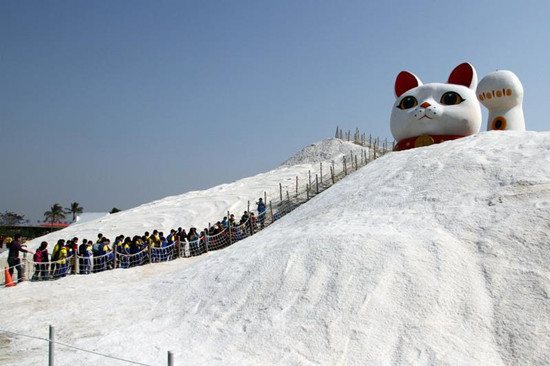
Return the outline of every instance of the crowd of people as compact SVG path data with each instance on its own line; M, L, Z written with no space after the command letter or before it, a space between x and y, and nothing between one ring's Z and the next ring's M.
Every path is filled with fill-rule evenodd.
M59 239L49 254L48 243L44 240L34 253L30 251L22 244L20 235L4 239L8 247L8 261L10 277L16 269L18 281L23 281L23 272L19 256L20 252L32 254L32 261L35 270L31 280L38 281L56 279L72 274L89 274L115 268L128 268L152 262L161 262L174 259L180 256L187 257L199 255L211 250L221 249L252 234L253 232L264 228L266 216L266 207L261 197L257 203L258 218L251 212L245 211L238 222L232 214L211 226L199 232L194 226L187 231L181 228L173 229L166 236L163 232L156 230L139 235L130 236L120 235L115 238L113 242L101 233L97 234L97 239L92 240L75 237L67 240Z

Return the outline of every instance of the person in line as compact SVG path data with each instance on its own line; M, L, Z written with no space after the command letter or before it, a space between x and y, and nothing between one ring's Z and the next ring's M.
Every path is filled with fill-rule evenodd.
M20 241L21 235L17 233L14 237L14 240L9 243L8 246L9 253L8 254L8 262L10 277L11 275L13 279L13 272L15 267L17 269L18 277L18 282L23 281L23 271L21 266L21 262L19 256L19 252L29 253L34 254L32 252L24 248Z
M67 256L68 258L68 250L64 239L60 239L54 248L52 255L52 275L53 279L58 279L67 275L68 269Z
M92 244L92 240L88 241L88 240L84 238L78 249L79 261L79 270L80 274L91 274L91 259L93 255Z
M123 240L119 240L115 248L116 253L117 257L117 262L120 268L129 268L130 264L130 247L132 240L129 236L125 238L122 236L118 236Z
M79 242L79 238L75 237L71 240L71 247L69 251L71 253L69 254L70 260L70 268L71 274L76 274L76 265L77 255L79 247L78 240Z
M111 252L109 247L110 241L107 237L101 237L101 243L99 243L97 252L94 255L94 259L95 265L94 272L101 272L106 270L109 268L109 264L110 256Z
M45 240L40 245L40 246L35 252L33 257L33 261L35 264L35 272L32 279L34 281L48 280L48 261L49 261L47 248L48 244Z
M54 246L51 257L51 264L50 268L51 276L54 280L55 279L59 278L59 272L60 266L59 259L61 250L64 246L64 242L66 242L62 239L59 239L55 246Z
M258 221L259 219L261 229L263 229L265 224L266 208L265 203L264 203L262 198L259 198L257 205L258 217Z
M188 239L190 247L190 256L195 256L199 254L199 236L196 231L197 229L193 227L194 228L190 228L187 240Z

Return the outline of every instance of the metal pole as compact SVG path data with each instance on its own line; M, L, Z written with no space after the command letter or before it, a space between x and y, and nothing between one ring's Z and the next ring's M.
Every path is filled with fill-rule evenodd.
M48 366L54 366L54 352L55 346L54 348L55 336L55 327L51 325L49 325L49 359Z
M173 360L173 353L170 351L168 351L168 366L172 366L174 365Z

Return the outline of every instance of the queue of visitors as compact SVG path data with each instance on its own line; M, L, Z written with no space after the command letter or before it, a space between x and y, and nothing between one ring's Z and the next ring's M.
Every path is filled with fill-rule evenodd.
M16 268L18 275L18 282L23 281L23 276L19 251L33 254L32 260L34 267L33 281L54 280L72 274L87 274L99 272L115 268L128 268L152 262L162 262L174 259L178 257L188 257L200 255L209 251L224 248L232 243L250 236L253 232L265 228L266 208L261 197L257 204L258 218L251 212L245 211L238 222L233 213L200 232L192 226L187 233L183 228L173 229L167 235L155 229L152 233L146 232L142 235L129 236L119 235L113 241L99 233L96 240L74 238L66 240L59 239L49 254L47 241L43 241L34 253L24 248L26 246L20 243L20 235L4 240L8 244L9 252L8 260L10 276Z

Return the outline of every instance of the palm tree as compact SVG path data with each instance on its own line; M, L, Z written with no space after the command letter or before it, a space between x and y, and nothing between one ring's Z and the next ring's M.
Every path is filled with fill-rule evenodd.
M55 204L51 206L50 211L48 211L44 212L44 216L46 220L50 221L52 224L56 222L58 222L64 219L65 217L64 209L63 208L60 204L56 203Z
M66 209L65 213L72 213L72 220L74 223L76 219L76 215L82 213L83 211L83 207L79 206L79 204L78 202L75 202L71 203L70 207Z

